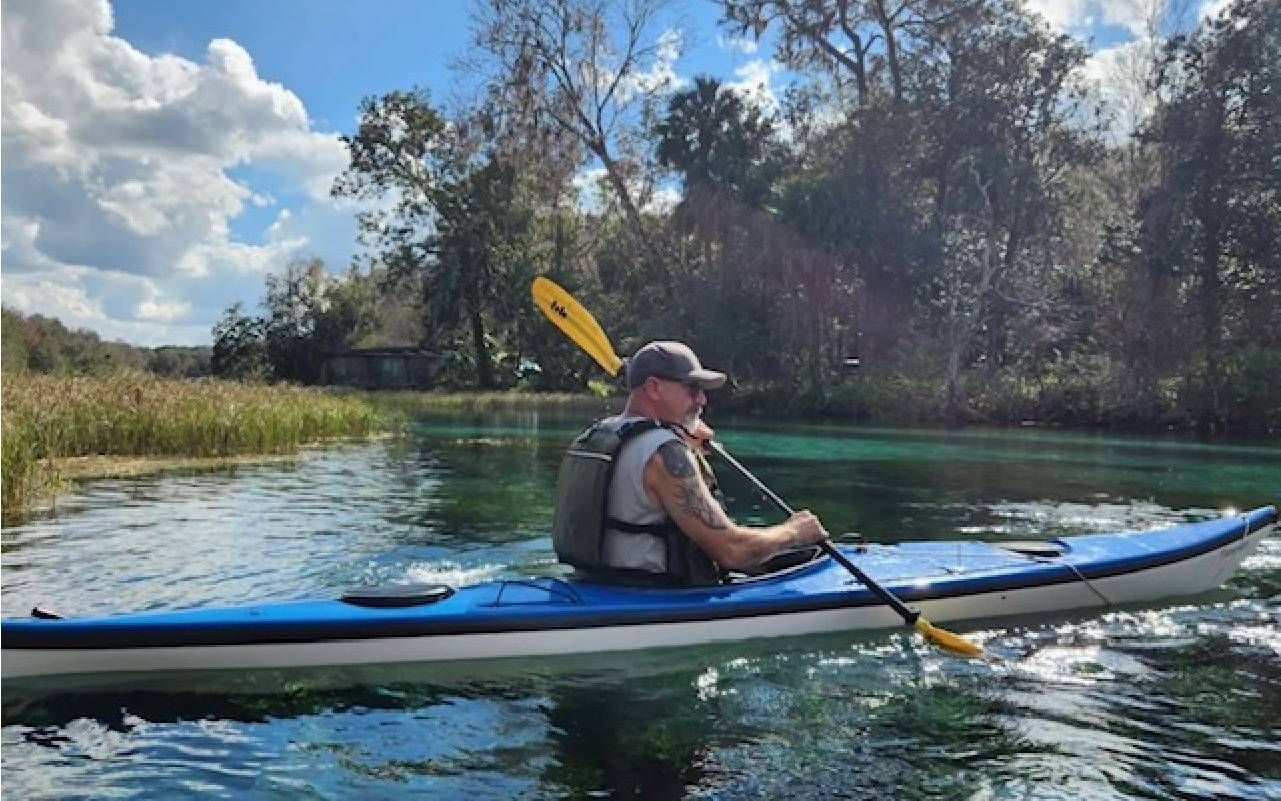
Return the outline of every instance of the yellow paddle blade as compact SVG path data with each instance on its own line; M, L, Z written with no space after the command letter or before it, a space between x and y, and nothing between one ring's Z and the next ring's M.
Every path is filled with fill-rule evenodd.
M914 628L928 640L944 649L961 655L973 657L980 657L984 654L982 647L956 634L934 626L923 616L918 616Z
M587 353L612 377L618 374L623 364L603 330L595 319L576 299L560 286L545 277L536 277L531 288L534 302L550 321Z

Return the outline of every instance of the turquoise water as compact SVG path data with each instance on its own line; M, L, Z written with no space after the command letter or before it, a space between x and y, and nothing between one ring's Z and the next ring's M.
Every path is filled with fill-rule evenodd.
M4 688L3 777L5 798L400 798L404 797L989 798L1281 798L1281 539L1272 536L1221 592L1151 606L1014 622L970 632L1006 659L990 664L952 659L903 632L817 637L608 656L433 666L244 673L112 693L30 695ZM326 596L353 585L409 581L463 583L501 576L558 574L547 534L556 466L573 424L531 413L498 418L425 420L402 440L344 445L311 453L296 464L249 467L216 473L90 482L60 500L56 512L3 530L3 606L9 616L39 604L68 615ZM814 509L838 538L857 532L872 540L1011 538L1155 527L1281 501L1281 446L1019 430L945 432L715 422L728 448L795 506ZM734 514L757 523L776 515L722 469Z

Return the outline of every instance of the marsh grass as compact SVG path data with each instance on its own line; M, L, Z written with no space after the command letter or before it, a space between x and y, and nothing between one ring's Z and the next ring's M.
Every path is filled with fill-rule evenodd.
M365 436L400 426L400 418L391 410L376 407L361 396L340 396L321 390L288 386L249 385L226 381L166 379L142 374L122 374L105 377L4 374L2 390L2 502L4 515L17 513L58 486L58 459L98 455L220 457L250 454L288 454L307 444L327 439Z

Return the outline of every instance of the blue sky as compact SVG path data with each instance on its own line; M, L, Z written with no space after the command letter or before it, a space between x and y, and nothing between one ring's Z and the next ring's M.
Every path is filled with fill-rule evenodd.
M304 102L313 128L342 134L353 132L358 104L363 97L420 84L440 92L449 82L448 62L468 37L464 4L422 2L418 0L383 0L375 5L331 0L220 0L216 2L157 3L153 0L115 0L116 33L146 53L174 53L198 62L210 40L227 37L239 43L252 55L260 78L286 86ZM302 200L297 190L250 164L231 169L234 179L266 190L280 205L295 206ZM275 208L250 206L231 222L234 233L250 242L275 219Z
M252 54L260 77L283 84L302 99L317 129L350 132L360 98L413 85L428 86L439 92L449 83L448 59L466 50L467 32L467 4L416 0L379 0L367 3L333 0L219 0L215 2L157 2L153 0L116 0L113 4L116 22L115 33L146 53L174 53L198 62L212 38L231 38Z
M216 0L6 0L3 4L3 155L1 296L6 307L55 316L69 325L138 344L209 344L211 326L225 307L236 300L255 308L265 276L299 257L318 255L339 272L356 253L354 205L328 198L328 187L346 162L339 136L353 131L360 98L419 85L439 103L465 82L450 66L468 48L470 3L421 0ZM680 31L681 54L669 67L680 85L703 73L753 90L765 102L780 95L788 75L771 62L768 42L755 50L732 41L717 25L719 7L709 0L673 1L665 27ZM1100 77L1142 37L1142 0L1027 0L1054 27L1090 42L1096 54L1090 68Z
M147 54L171 53L199 62L210 40L229 37L245 48L253 57L259 78L284 85L303 101L314 129L348 135L354 130L359 101L364 97L416 86L427 87L435 102L444 102L455 89L457 77L449 65L468 50L469 3L422 0L377 0L369 4L332 0L229 0L161 3L154 0L114 0L115 34ZM681 4L674 7L693 47L677 62L682 74L712 74L732 79L736 71L761 57L717 45L719 8L711 2ZM298 204L301 193L251 164L231 168L229 176L265 191L281 205ZM235 234L250 242L274 220L274 206L248 207L230 223Z

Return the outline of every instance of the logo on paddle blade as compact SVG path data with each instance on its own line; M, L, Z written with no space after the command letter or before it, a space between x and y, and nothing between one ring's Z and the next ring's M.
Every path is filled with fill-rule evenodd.
M557 315L563 319L567 318L569 315L568 311L565 307L555 300L550 301L550 307Z

